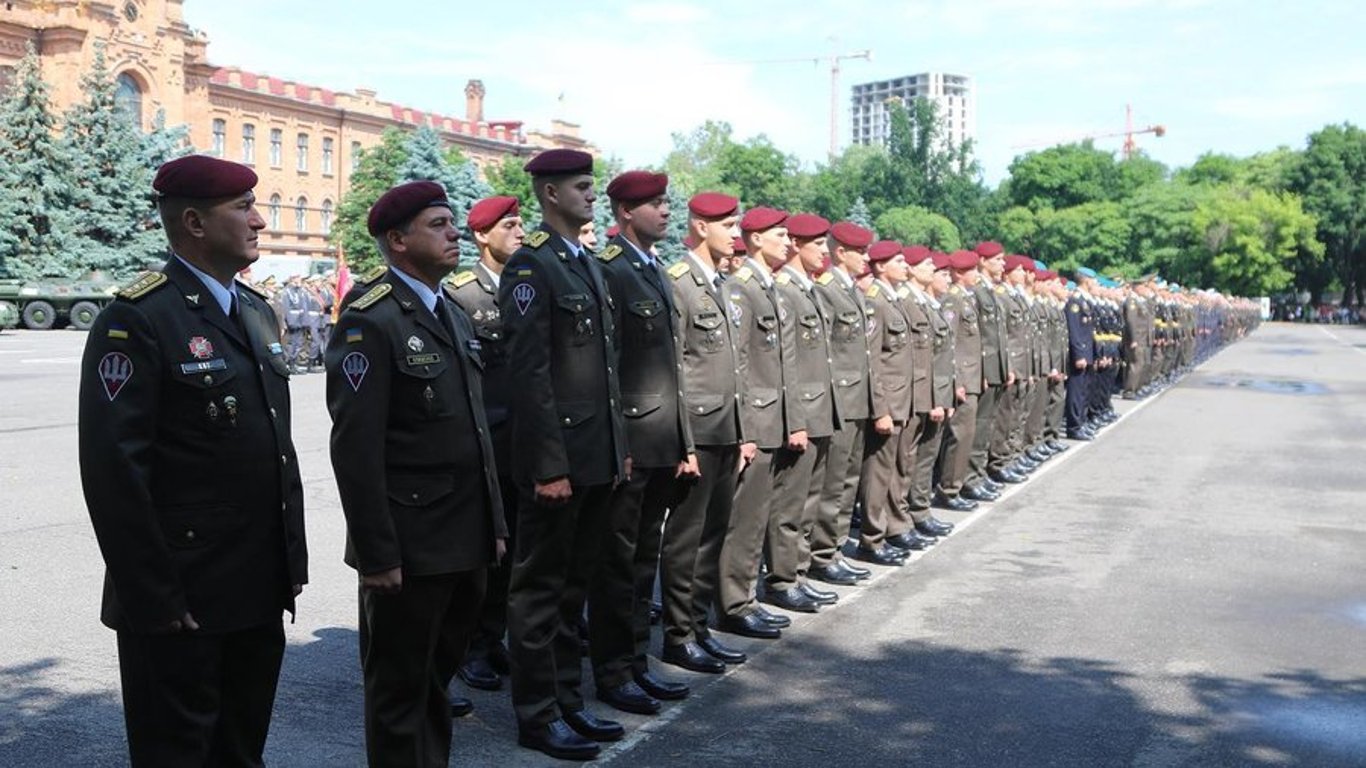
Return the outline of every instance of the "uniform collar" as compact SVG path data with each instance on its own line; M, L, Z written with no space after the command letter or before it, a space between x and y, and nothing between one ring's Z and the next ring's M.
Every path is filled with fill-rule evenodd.
M176 259L201 281L222 310L225 316L230 316L232 307L236 300L236 288L235 281L231 288L224 285L214 278L201 270L179 255L175 254Z
M751 270L759 281L761 286L766 289L773 285L773 275L757 262L753 257L747 256L746 261L750 266Z
M476 264L476 268L489 279L496 291L500 286L500 282L501 274L495 272L487 267L482 260Z
M435 314L437 294L420 281L396 267L392 267L392 272L408 286L427 309Z

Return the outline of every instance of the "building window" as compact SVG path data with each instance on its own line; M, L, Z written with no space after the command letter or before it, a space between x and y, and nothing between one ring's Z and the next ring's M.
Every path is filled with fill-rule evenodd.
M357 141L352 141L350 147L350 168L352 172L356 171L358 168L361 156L361 143Z
M297 170L305 173L308 169L308 135L304 133L297 134L296 146L297 150Z
M212 146L211 150L212 154L218 157L222 157L225 151L226 131L226 122L221 119L215 119L212 123Z
M322 202L320 217L320 231L325 235L330 233L331 222L333 211L333 204L330 199L326 199Z
M333 169L334 140L329 137L324 137L322 144L322 173L326 175L332 175Z
M280 229L282 197L278 193L271 195L268 208L270 229L276 231Z
M242 129L242 151L243 163L250 165L254 165L255 161L255 130L253 124L245 123Z
M270 133L270 163L272 167L277 168L281 167L282 161L282 131L279 129L272 129Z
M142 93L135 80L129 73L123 73L116 78L115 87L115 109L121 113L135 126L141 129L142 121Z
M303 234L307 232L307 202L306 198L301 196L296 201L295 210L296 230L299 234Z

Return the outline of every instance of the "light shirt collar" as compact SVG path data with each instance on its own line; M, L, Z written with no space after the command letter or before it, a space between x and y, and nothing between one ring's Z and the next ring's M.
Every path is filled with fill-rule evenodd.
M235 280L231 288L225 286L220 282L198 268L176 253L175 257L195 275L199 278L226 316L230 316L232 307L237 298Z
M585 250L583 245L577 241L573 241L560 235L562 239L568 246L572 255L576 257L581 257Z
M751 270L759 280L762 287L766 289L773 285L773 276L752 257L746 256L746 262L750 265Z
M914 295L922 302L926 302L930 300L928 293L923 290L914 280L907 281L907 285Z
M812 288L814 284L807 274L801 270L792 268L789 266L784 266L784 268L800 286L804 291L809 292Z
M852 288L855 284L853 279L842 269L837 267L832 267L831 270L846 289Z
M412 289L424 306L435 315L435 309L438 298L437 294L425 284L396 267L392 267L393 273Z
M652 254L642 249L627 238L623 237L622 239L636 252L645 263L652 266L655 264L655 260Z
M891 284L885 280L880 278L875 278L875 283L881 285L884 290L894 296L897 294L897 290L891 286Z
M688 257L693 265L699 269L709 285L716 286L718 273L715 269L710 266L703 260L690 251Z
M487 275L497 290L500 286L501 274L489 268L481 261L476 266L483 271L483 273Z

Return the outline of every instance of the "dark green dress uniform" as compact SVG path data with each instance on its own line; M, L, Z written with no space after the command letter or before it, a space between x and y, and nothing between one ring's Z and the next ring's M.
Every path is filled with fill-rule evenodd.
M730 321L727 296L718 279L709 280L702 264L690 253L666 271L673 289L673 304L681 330L685 402L701 477L686 487L665 520L660 563L663 640L666 649L709 638L707 615L716 598L720 554L731 515L742 431L740 420L741 379L734 335L739 332Z
M789 426L789 431L806 430L808 439L807 449L798 453L784 447L779 450L776 463L773 510L769 518L766 544L768 571L765 582L768 591L783 592L797 586L810 559L810 533L816 517L820 489L828 459L830 443L839 415L833 384L831 352L828 339L830 322L814 291L815 285L807 276L790 266L784 266L775 276L775 288L792 320L795 379L785 384L795 403L796 419Z
M995 287L994 294L1001 309L1006 333L1001 340L1006 346L1011 368L1018 375L1014 386L1004 388L992 429L988 465L989 471L998 472L1010 469L1018 454L1020 446L1012 438L1022 427L1022 416L1030 386L1028 380L1032 372L1029 358L1027 306L1013 287L1001 284Z
M331 459L347 524L346 563L365 576L401 567L402 589L394 595L360 589L360 649L364 682L367 751L371 765L442 765L449 759L451 714L445 691L463 657L480 612L488 566L494 559L496 538L507 537L481 383L482 347L467 319L435 294L435 310L393 269L344 311L326 352L328 410L332 415Z
M789 382L795 382L795 340L790 330L796 319L776 289L775 282L751 258L726 282L744 395L740 414L745 441L756 443L758 450L753 461L743 470L738 481L732 513L721 554L718 595L718 619L741 619L754 610L756 580L770 513L777 453L801 422L796 393L789 391Z
M1011 361L1006 323L1005 287L994 284L984 276L973 290L978 312L981 335L984 388L978 404L977 418L967 483L971 486L987 477L990 463L990 447L1001 404L1007 393L1006 383L1014 369Z
M621 364L619 380L628 441L632 448L632 476L613 490L610 505L610 534L603 547L600 568L590 584L588 601L590 646L595 680L600 690L620 686L649 671L647 656L650 634L650 608L658 565L664 514L678 497L677 467L694 449L685 407L681 347L671 288L659 265L623 236L617 236L599 254L605 283L615 302Z
M508 530L508 552L514 551L517 501L516 486L512 479L511 427L508 402L510 386L507 370L507 352L501 312L497 304L497 284L493 275L485 265L478 263L471 270L452 276L446 289L448 296L470 321L480 345L480 357L484 364L481 375L485 415L490 431L506 525ZM485 657L492 652L500 652L507 625L507 595L513 558L507 556L502 562L490 565L486 593L478 625L470 643L467 658Z
M867 308L864 296L855 283L839 268L831 268L816 280L816 293L831 324L829 339L834 392L839 418L831 443L824 476L815 480L819 485L818 509L811 532L808 563L802 563L799 573L804 575L811 566L826 568L837 565L842 559L841 548L850 531L850 522L858 488L872 396Z
M1033 348L1035 363L1035 380L1028 403L1028 413L1024 423L1023 447L1026 452L1037 448L1043 437L1045 419L1049 398L1048 373L1055 368L1060 368L1053 359L1049 327L1050 323L1048 310L1042 297L1031 295L1026 295L1033 333Z
M79 455L86 502L106 568L101 621L118 632L119 662L132 765L260 765L284 646L281 612L294 609L291 585L307 582L302 486L290 432L290 396L278 322L265 297L240 284L236 286L237 317L225 313L204 281L176 256L158 273L150 273L124 289L100 314L89 333L82 361L79 401ZM201 629L169 633L164 629L189 611Z
M951 499L957 497L966 482L975 434L978 406L983 390L983 348L975 297L959 285L953 285L941 301L941 314L950 326L954 341L955 383L966 391L967 399L956 405L956 411L949 421L943 440L943 464L940 476L940 490L944 497Z
M933 297L922 295L927 316L930 322L932 359L929 371L930 376L931 408L945 408L945 420L937 423L926 418L924 429L915 451L915 461L909 482L908 502L915 521L919 522L930 517L929 508L932 500L934 471L939 458L944 434L948 425L948 410L955 408L956 373L954 340L950 323L942 314L942 306Z
M618 378L618 352L612 300L595 259L543 224L510 259L501 277L498 301L507 335L514 457L513 473L519 487L518 536L509 597L509 641L512 660L512 698L518 721L526 727L542 727L584 707L580 686L580 642L576 625L583 611L588 581L607 533L608 505L613 484L624 479L627 443ZM566 504L548 507L536 498L533 484L568 477L574 493Z
M1131 291L1124 304L1124 334L1123 345L1125 369L1123 390L1131 397L1146 385L1148 368L1150 364L1153 339L1153 320L1151 307L1147 300Z
M901 485L898 479L897 457L901 433L912 419L912 352L910 336L910 322L900 299L892 288L882 281L874 281L866 291L872 399L861 485L863 519L860 528L860 546L867 550L880 551L884 540L891 534L888 530ZM890 435L877 434L873 422L884 416L891 416L894 426Z
M1050 339L1052 364L1065 378L1074 372L1069 369L1068 357L1069 351L1069 340L1067 322L1064 302L1054 298L1046 299L1050 321ZM1049 442L1056 442L1065 437L1066 428L1065 421L1066 378L1048 383L1049 398L1045 428L1045 436Z
M894 537L907 533L918 523L929 516L927 510L912 508L910 497L920 443L932 429L928 413L935 407L933 367L936 331L929 315L934 312L924 296L912 290L907 283L898 288L898 295L908 320L911 355L910 369L911 415L907 427L899 436L895 501L887 535Z

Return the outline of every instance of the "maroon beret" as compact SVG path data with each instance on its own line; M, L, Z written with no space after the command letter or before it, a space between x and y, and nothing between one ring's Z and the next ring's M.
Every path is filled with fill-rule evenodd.
M747 247L742 237L736 237L732 242L734 254L739 255L747 254Z
M664 194L668 185L668 178L667 174L638 170L624 172L616 177L607 185L606 194L614 201L632 202L652 200Z
M1027 257L1017 254L1007 254L1005 261L1005 272L1011 272L1018 268L1022 268L1028 271L1033 271L1033 260Z
M945 270L951 268L951 258L948 254L940 252L932 252L931 257L936 270Z
M977 267L979 262L979 257L976 252L969 250L959 250L950 255L950 259L952 268L958 270L965 270Z
M890 240L883 240L873 243L869 248L868 253L870 262L883 262L889 260L902 253L902 247L900 243Z
M526 163L522 169L534 176L558 176L576 174L591 174L593 167L593 156L585 152L568 149L551 149L538 154Z
M502 219L519 214L519 202L517 198L509 196L496 196L480 200L472 206L467 217L467 225L470 230L480 232L486 231Z
M991 258L1004 252L1004 248L1000 243L992 241L983 241L976 246L976 253L984 259Z
M367 229L371 236L379 237L389 230L404 225L420 212L428 207L439 206L450 207L444 188L438 183L431 181L414 181L396 186L387 191L371 206L367 221Z
M776 209L764 207L757 207L747 211L741 219L740 224L741 230L745 232L760 232L781 225L787 218L787 213Z
M704 192L693 195L688 204L690 212L696 216L704 218L722 218L733 214L737 211L739 203L737 198L719 192Z
M254 188L258 180L256 173L247 166L205 155L190 155L166 162L158 170L153 181L153 187L160 197L172 197L198 199L219 198L240 195Z
M874 236L872 231L848 221L841 221L833 225L830 230L830 234L840 243L849 248L858 249L865 249L872 243Z
M931 252L928 247L921 245L912 245L903 249L903 254L908 265L913 267L931 256Z
M1051 281L1060 278L1057 272L1050 270L1042 270L1037 275L1037 281Z
M824 236L830 231L830 221L814 214L803 213L794 215L788 218L786 224L790 236L806 239L815 239Z

